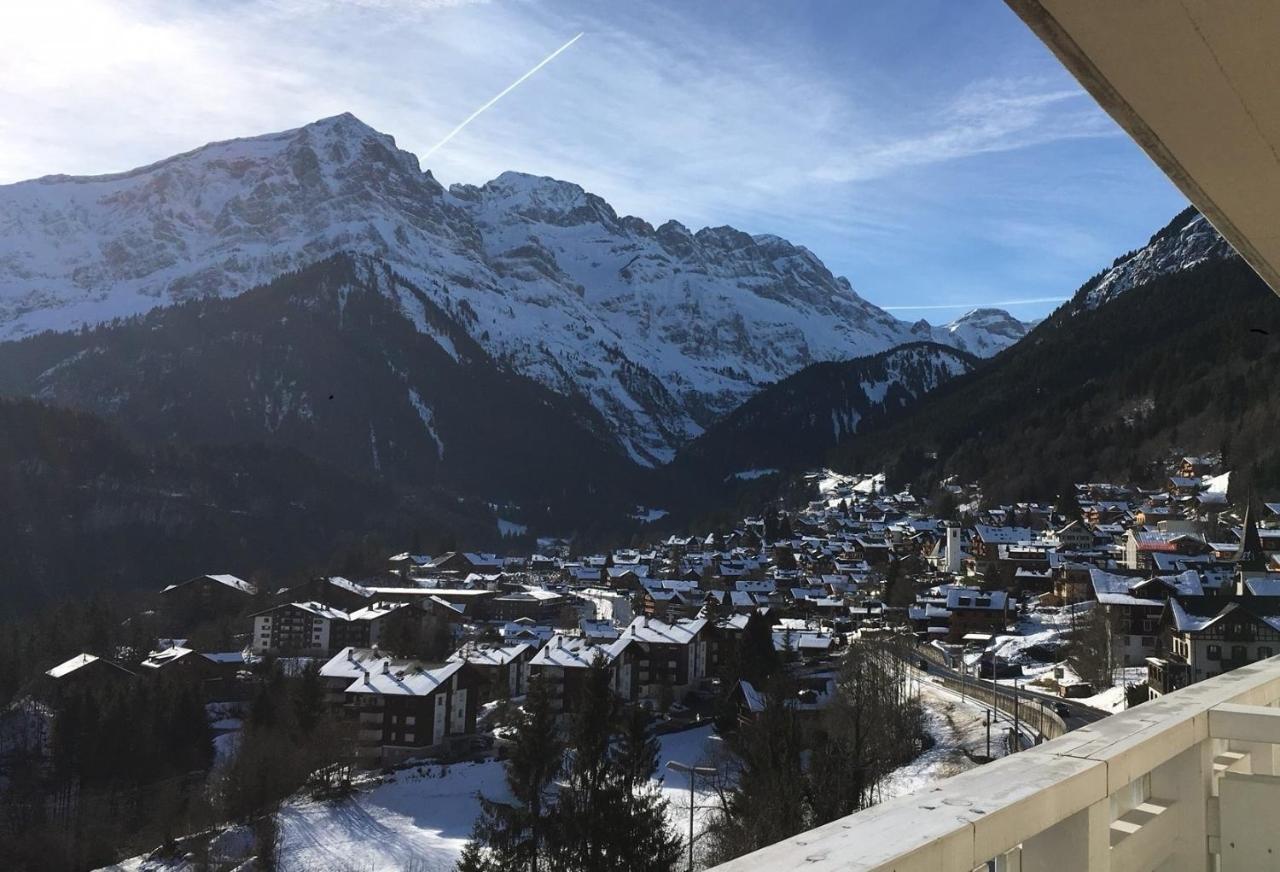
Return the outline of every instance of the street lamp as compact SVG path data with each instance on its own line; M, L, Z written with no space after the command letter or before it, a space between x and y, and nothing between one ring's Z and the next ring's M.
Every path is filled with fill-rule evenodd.
M693 872L694 864L694 811L695 807L694 788L696 775L701 775L705 777L717 774L718 770L713 767L703 767L693 766L677 761L667 761L667 768L672 771L682 772L688 774L690 795L689 804L690 808L689 819L689 857L688 872Z

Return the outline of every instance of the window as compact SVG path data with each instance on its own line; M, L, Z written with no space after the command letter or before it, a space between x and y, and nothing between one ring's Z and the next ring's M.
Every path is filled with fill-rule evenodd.
M405 721L406 726L416 726L416 716L406 716Z
M1259 646L1258 651L1258 659L1265 659L1273 656L1273 649L1268 646Z
M1221 659L1221 646L1214 644L1207 645L1207 659L1214 661L1217 661Z
M404 740L406 743L410 743L414 742L415 738L415 734L412 732L406 732L404 735Z
M1244 661L1248 659L1247 646L1241 645L1236 645L1232 647L1231 657L1233 661Z

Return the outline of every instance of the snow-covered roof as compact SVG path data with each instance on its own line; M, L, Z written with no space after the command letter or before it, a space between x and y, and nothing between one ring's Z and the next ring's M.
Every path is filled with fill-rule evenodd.
M329 576L326 580L330 585L365 598L372 596L372 590L348 579L341 576Z
M172 646L159 651L153 651L140 665L146 668L157 669L197 652L191 649L178 646Z
M393 696L425 696L437 690L467 664L460 661L452 661L431 670L417 664L398 667L390 661L383 661L386 665L385 670L369 672L353 681L346 689L346 693L360 693Z
M348 615L348 619L354 621L366 620L371 621L385 616L390 613L409 606L406 602L378 602L353 611Z
M450 655L449 661L460 660L478 666L486 666L491 667L508 665L534 647L527 643L521 643L516 645L499 647L493 646L467 645Z
M1280 596L1280 578L1260 577L1246 577L1244 580L1245 587L1248 592L1256 596Z
M71 658L57 665L46 671L46 675L56 679L62 678L85 666L100 659L93 654L82 653Z
M587 668L598 662L611 663L616 656L609 646L595 644L581 637L556 634L532 657L531 665L567 668Z
M1116 575L1094 567L1089 567L1090 577L1095 597L1101 604L1112 605L1158 606L1163 605L1164 599L1154 599L1135 596L1131 593L1132 588L1146 580L1131 577Z
M947 591L946 607L950 610L961 609L979 609L997 611L1004 611L1007 607L1007 593L1003 591L984 591L962 588L953 588Z
M642 616L633 620L612 647L616 648L615 654L619 652L632 641L654 644L685 645L691 644L707 624L707 620L703 618L683 619L670 623L653 618Z
M165 587L163 593L203 579L208 579L247 595L255 595L257 591L256 587L250 583L236 576L228 574L209 574L198 576L183 582Z
M1034 538L1034 532L1031 528L1019 527L1001 527L981 524L977 524L974 528L976 534L984 543L991 544L995 543L1012 544L1022 541L1028 541Z

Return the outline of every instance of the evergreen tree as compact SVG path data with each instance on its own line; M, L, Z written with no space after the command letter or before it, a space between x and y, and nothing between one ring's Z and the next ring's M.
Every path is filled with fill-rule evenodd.
M319 672L319 668L314 661L308 661L293 689L293 707L295 721L303 736L310 736L325 711L325 688Z
M481 813L472 840L478 849L486 849L496 868L518 872L538 872L540 861L545 857L553 804L551 789L562 768L564 747L558 736L547 689L541 681L531 681L524 708L515 719L514 746L506 765L506 781L513 802L505 803L481 797Z
M740 641L740 651L738 659L740 666L740 677L750 682L758 688L778 669L780 662L778 654L773 643L772 627L769 620L763 613L756 611L749 616Z
M1054 507L1054 513L1062 517L1064 525L1081 518L1082 509L1079 503L1074 485L1068 483L1061 489Z

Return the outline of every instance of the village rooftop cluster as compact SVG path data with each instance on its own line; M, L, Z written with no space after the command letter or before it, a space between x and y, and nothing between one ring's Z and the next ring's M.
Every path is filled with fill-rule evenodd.
M762 709L762 690L743 681L720 687L721 665L753 619L768 621L775 650L795 678L793 706L818 711L832 695L840 650L854 638L890 638L911 646L925 660L994 680L1024 680L1042 693L1095 699L1111 685L1128 686L1130 704L1272 655L1280 648L1280 504L1228 507L1225 476L1212 458L1187 457L1172 465L1166 487L1146 490L1113 483L1083 483L1051 502L987 506L976 487L946 482L942 508L906 493L885 493L883 476L810 475L816 497L804 508L745 518L732 529L704 536L670 536L645 548L571 557L571 543L543 539L536 554L510 557L455 551L433 556L402 553L389 557L384 573L368 578L323 577L271 593L231 574L200 575L161 590L158 612L169 637L139 663L83 653L49 669L18 705L26 714L55 711L60 690L78 685L169 678L200 683L206 702L244 700L264 661L319 664L329 702L356 722L357 759L366 766L392 765L412 758L483 751L497 742L485 719L498 701L519 699L533 680L546 682L558 712L569 712L588 666L604 663L617 696L643 706L672 729L711 717L718 700L731 699L743 719ZM213 620L235 628L232 650L199 650L189 641Z

